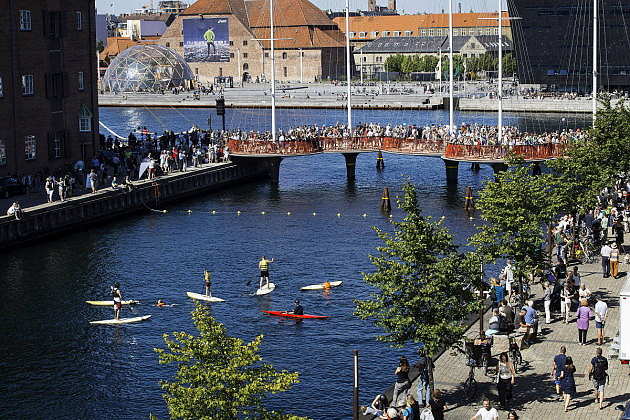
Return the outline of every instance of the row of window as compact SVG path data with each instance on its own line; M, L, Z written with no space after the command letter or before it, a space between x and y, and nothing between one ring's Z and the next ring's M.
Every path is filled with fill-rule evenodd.
M65 143L63 133L58 133L49 137L49 158L54 159L64 158L65 154ZM35 160L37 156L38 148L37 140L36 136L30 135L24 137L24 152L25 160ZM5 140L0 139L0 166L5 166L7 163L7 148Z
M472 27L474 28L454 28L453 31L454 36L479 35L498 35L498 27L492 27L478 28ZM370 32L370 38L387 37L414 36L417 34L413 31L408 30L406 31L384 31L380 32L376 31ZM420 29L416 32L421 36L447 36L449 32L449 28L428 28L426 29ZM368 33L366 32L350 32L350 38L368 38Z
M284 77L288 77L288 67L283 67L283 73ZM243 71L245 71L249 70L249 66L246 62L244 65L243 63ZM223 75L223 69L221 66L219 69L219 77L222 77ZM196 74L198 74L198 68L196 68L195 71Z
M62 97L61 91L63 85L61 80L62 76L62 73L53 73L50 78L50 83L47 82L47 90L50 84L52 92L47 93L47 97ZM34 83L34 75L30 74L23 74L21 77L21 88L22 96L32 96L35 94ZM77 87L79 91L85 90L85 83L84 72L77 72ZM2 77L0 74L0 98L4 97L4 86Z
M19 27L20 31L32 31L32 13L30 10L26 10L22 9L24 10L19 10ZM80 11L74 11L75 21L75 28L78 32L83 30L83 13ZM61 18L61 12L51 12L57 14L58 19L50 19L50 25L55 25L58 21L60 24ZM60 27L54 30L56 32Z

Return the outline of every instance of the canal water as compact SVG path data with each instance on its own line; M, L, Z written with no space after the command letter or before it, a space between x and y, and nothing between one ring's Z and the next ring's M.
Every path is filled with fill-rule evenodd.
M388 186L395 196L406 178L416 184L420 203L425 214L442 218L461 244L474 232L476 220L468 220L462 212L464 189L468 184L477 190L493 173L483 165L480 172L471 172L468 165L460 165L459 185L453 189L447 189L443 162L437 158L385 155L385 171L375 171L375 154L363 154L358 157L356 184L347 184L343 156L333 154L284 159L277 188L260 181L170 205L166 214L153 213L130 217L4 254L0 266L0 299L2 306L0 329L0 417L75 419L102 418L141 419L153 413L164 419L168 415L158 381L172 378L173 370L159 365L153 348L163 346L162 334L174 331L194 332L189 314L194 305L185 297L185 291L202 292L203 269L213 272L213 293L227 302L212 305L212 314L227 327L229 333L247 340L263 333L262 357L277 368L300 372L301 382L290 391L270 398L270 407L317 419L347 419L351 416L352 384L352 349L360 350L362 404L393 383L397 358L403 354L415 359L413 347L395 350L374 340L379 331L370 323L353 317L353 299L366 298L372 290L361 280L361 272L373 270L367 257L379 244L371 226L389 229L388 219L378 211L382 189ZM175 131L189 129L192 122L202 126L209 112L202 110L101 109L101 121L116 131L127 133L137 125L160 131L162 123ZM112 318L111 310L85 305L86 299L107 299L110 284L120 281L125 297L143 301L125 316L151 314L148 322L118 327L89 326L89 320ZM444 113L395 112L356 112L357 119L418 123L446 118ZM318 120L318 111L282 110L280 124L316 122L322 124L343 120L343 112L323 111ZM276 259L270 270L277 289L266 297L252 297L258 272L257 263L262 254ZM329 315L331 319L300 322L268 317L261 310L287 310L298 297L307 313ZM228 125L259 130L265 123L265 111L228 110ZM300 287L326 280L342 280L344 284L328 293L299 291ZM559 115L538 122L507 115L507 119L524 124L566 124ZM178 306L157 309L149 304L159 298ZM493 114L476 118L492 123Z

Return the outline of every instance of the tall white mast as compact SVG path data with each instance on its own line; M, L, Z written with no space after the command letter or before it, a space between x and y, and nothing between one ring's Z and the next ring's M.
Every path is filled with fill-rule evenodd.
M275 143L276 139L276 115L275 92L275 46L274 42L275 38L274 23L274 17L273 0L269 0L270 8L270 31L271 53L271 101L272 113L271 117L272 121L272 139Z
M592 73L593 77L592 90L592 104L593 126L595 125L596 114L597 110L597 53L598 31L598 9L597 0L593 0L593 64Z
M502 105L502 91L503 82L502 73L502 61L503 57L502 40L502 0L499 0L498 17L498 32L499 37L498 64L498 143L501 144L502 140L503 117L502 114L503 110Z
M454 72L453 53L453 21L452 0L449 0L449 132L451 139L454 134L454 112L453 95L454 85L453 76Z
M349 0L346 0L346 66L347 88L347 122L349 134L350 138L352 135L352 119L351 96L351 67L350 44L349 21Z

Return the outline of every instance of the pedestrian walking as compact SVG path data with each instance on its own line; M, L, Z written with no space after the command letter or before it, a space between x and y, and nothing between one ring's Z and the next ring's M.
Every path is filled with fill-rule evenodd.
M88 175L88 181L92 191L92 193L96 193L98 186L98 176L95 170L93 168L90 173Z
M567 324L569 321L571 305L571 297L574 294L568 281L564 286L561 292L561 313L564 319L564 323Z
M512 363L509 361L507 351L500 354L498 367L497 370L497 387L499 396L499 400L502 407L506 408L509 402L512 398L512 387L515 382L516 373Z
M550 325L551 321L551 298L553 289L549 283L550 282L546 282L543 284L544 290L544 296L543 296L545 315L545 323Z
M399 403L399 397L402 395L405 399L410 386L409 372L410 368L407 358L401 356L398 366L395 371L396 379L391 405L394 407L399 407L403 405Z
M610 257L612 250L612 248L607 244L609 243L605 242L600 251L600 254L602 258L601 261L603 277L606 278L610 277Z
M510 411L508 414L507 419L510 420L519 420L519 418L518 414L514 411Z
M608 362L606 358L602 356L602 350L599 346L596 351L596 356L591 361L591 366L589 370L589 378L592 382L595 394L595 402L599 401L599 410L603 409L604 393L605 386L608 378L607 370L608 368Z
M47 195L48 203L52 203L53 201L54 190L55 184L54 180L50 176L46 178L45 185L45 190Z
M554 357L552 365L552 369L551 373L554 380L555 388L559 398L563 397L562 396L561 387L561 375L565 367L567 358L566 353L566 348L563 344L560 348L560 353Z
M580 306L577 311L576 315L577 319L576 322L578 330L578 338L580 345L587 345L587 334L590 322L590 318L593 317L593 312L589 306L587 300L584 299L580 301Z
M488 398L484 398L483 405L471 419L472 420L498 420L498 414L497 409L493 408Z
M418 368L419 373L418 377L417 394L417 400L419 404L422 408L429 406L431 394L430 384L429 377L429 363L431 363L431 359L425 355L425 351L423 346L418 351L420 356L415 366Z
M611 246L612 249L610 253L610 275L614 278L616 279L619 273L619 253L618 246L615 242Z
M576 393L576 387L575 382L574 375L576 368L571 357L567 357L566 360L565 366L561 374L561 388L564 395L564 402L565 412L567 412L571 399L575 397Z
M432 394L432 398L429 402L430 410L434 420L444 420L444 413L448 408L445 402L442 394L440 390L434 390Z
M608 311L608 307L605 301L599 296L597 298L597 302L594 309L595 317L595 324L597 332L597 342L600 346L604 344L604 329Z

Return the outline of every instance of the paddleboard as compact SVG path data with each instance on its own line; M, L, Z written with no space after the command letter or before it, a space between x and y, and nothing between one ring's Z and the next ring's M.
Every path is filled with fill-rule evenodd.
M226 300L217 297L209 296L205 296L207 295L191 292L186 292L187 296L193 299L205 301L210 302L223 302Z
M114 319L95 321L91 321L90 324L112 325L132 323L139 322L149 319L152 315L144 315L146 316L142 316L130 318L122 318L118 320Z
M300 290L304 291L313 290L321 290L325 289L325 287L324 283L319 284L311 285L300 288ZM340 281L333 281L335 282L330 282L330 287L335 287L339 286L344 282Z
M263 287L256 290L255 295L261 296L259 295L265 295L272 292L275 288L276 287L274 283L269 283L268 286Z
M115 305L113 300L109 300L107 301L86 301L86 303L91 305L98 306L111 306ZM123 300L122 303L124 305L138 304L140 302L137 300Z
M292 318L299 319L326 319L330 317L328 316L314 315L303 314L305 315L298 315L285 311L268 311L265 310L260 312L266 313L270 315L282 317Z

